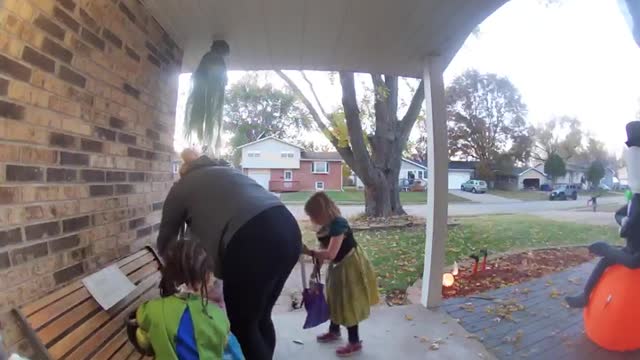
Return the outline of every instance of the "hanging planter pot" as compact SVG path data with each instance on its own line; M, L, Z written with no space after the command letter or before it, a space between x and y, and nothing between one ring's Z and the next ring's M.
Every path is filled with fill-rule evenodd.
M186 140L190 142L197 140L209 154L215 157L219 157L222 144L221 138L225 90L227 82L227 71L224 58L228 56L230 51L228 43L223 40L215 40L212 45L209 52L204 55L195 71L193 72L191 80L191 87L187 101L184 123L184 132Z

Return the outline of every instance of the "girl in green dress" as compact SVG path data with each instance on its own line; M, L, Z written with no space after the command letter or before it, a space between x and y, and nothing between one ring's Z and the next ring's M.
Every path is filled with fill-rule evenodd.
M362 351L362 343L359 337L358 324L370 316L370 307L377 304L379 299L376 275L370 262L362 248L358 246L348 222L341 214L335 203L323 192L318 192L309 199L305 206L305 211L313 224L319 227L317 237L320 243L320 249L314 250L304 249L305 253L319 260L320 265L325 260L329 261L326 284L326 293L331 323L328 332L317 337L318 341L324 343L334 342L340 340L340 325L345 326L348 331L348 344L336 350L337 355L343 357L350 356ZM317 267L314 271L321 270Z

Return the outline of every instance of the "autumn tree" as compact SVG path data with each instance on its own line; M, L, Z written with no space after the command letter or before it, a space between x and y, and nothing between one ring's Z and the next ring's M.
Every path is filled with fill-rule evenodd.
M534 133L535 135L534 148L532 152L532 158L543 162L547 160L551 154L557 154L566 161L573 159L582 152L584 136L579 119L564 116L562 117L554 118L536 127Z
M449 148L451 157L458 157L469 158L484 162L492 163L499 154L509 154L516 160L526 162L529 158L531 147L530 130L525 120L527 109L521 98L520 93L508 79L494 74L483 74L475 70L468 70L453 80L446 90L446 95L448 119Z
M544 172L551 177L554 183L559 177L565 176L566 172L566 166L564 160L557 154L554 153L549 156L544 165Z
M260 84L256 75L251 73L227 88L224 112L224 128L231 136L230 145L234 152L234 162L239 162L239 152L234 150L240 146L257 140L262 137L271 136L295 142L300 130L309 130L311 126L311 121L306 111L295 95L288 91L275 88L269 83Z
M340 154L346 163L362 181L365 187L365 214L370 217L387 217L405 213L400 202L398 181L402 156L412 129L420 114L424 100L424 85L422 80L412 94L410 103L404 108L399 98L399 78L393 75L369 74L371 91L366 90L361 99L356 95L355 73L343 71L338 73L342 92L342 106L338 112L330 113L325 111L309 79L301 73L313 95L313 99L305 96L298 84L282 71L276 72L299 97L306 106L317 126ZM371 100L371 108L363 104L362 98ZM342 123L347 133L339 131ZM371 120L370 126L366 126L369 119Z

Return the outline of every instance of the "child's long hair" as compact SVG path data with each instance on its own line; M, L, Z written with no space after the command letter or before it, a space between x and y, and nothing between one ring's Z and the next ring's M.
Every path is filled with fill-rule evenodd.
M318 225L327 225L337 217L341 216L341 212L337 206L329 197L325 192L317 192L309 198L304 207L306 214Z
M180 240L171 244L165 257L166 262L161 270L160 293L161 297L167 297L179 293L179 287L184 284L199 292L203 300L203 306L206 313L206 308L208 296L207 288L210 272L213 267L211 260L204 248L195 240Z

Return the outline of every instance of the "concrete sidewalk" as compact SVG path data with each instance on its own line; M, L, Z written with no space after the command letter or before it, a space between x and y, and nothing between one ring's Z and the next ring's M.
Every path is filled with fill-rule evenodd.
M443 360L476 359L496 359L484 347L459 324L443 310L432 311L418 305L395 307L378 307L373 309L370 318L360 325L360 335L364 345L364 351L354 358L375 360L404 359L439 359ZM285 314L273 315L278 339L274 360L300 359L309 360L332 359L336 358L335 349L345 343L327 344L318 344L315 339L317 335L327 330L327 325L322 325L310 330L303 330L302 327L306 314L303 310ZM343 328L343 336L346 341L346 332ZM431 345L435 348L434 342L439 349L430 349Z
M463 198L475 203L488 204L494 204L517 203L522 202L522 200L502 197L487 193L482 194L478 193L467 192L459 190L449 190L450 194Z

